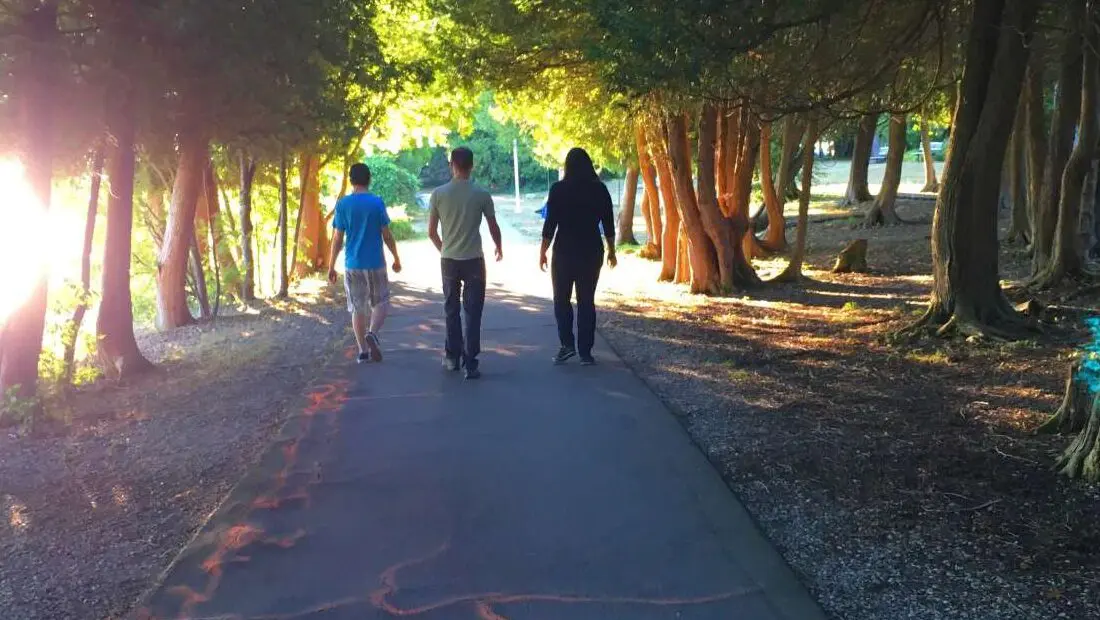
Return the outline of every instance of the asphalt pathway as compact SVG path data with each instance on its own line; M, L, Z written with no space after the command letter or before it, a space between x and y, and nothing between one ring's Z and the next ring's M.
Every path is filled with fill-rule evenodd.
M135 618L217 618L343 620L406 617L428 619L672 619L819 620L823 614L671 414L601 339L596 345L600 366L551 366L556 346L549 301L535 294L549 285L533 266L535 250L510 236L514 267L490 266L491 290L485 316L481 382L468 382L441 369L442 318L436 262L423 246L396 288L395 307L383 338L386 360L380 364L342 364L331 380L310 393L263 458L139 604Z

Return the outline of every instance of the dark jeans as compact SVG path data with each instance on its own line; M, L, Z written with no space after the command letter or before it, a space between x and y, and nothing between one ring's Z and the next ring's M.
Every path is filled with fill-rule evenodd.
M486 265L483 258L467 260L442 259L441 263L446 321L446 335L445 354L448 359L462 361L468 369L476 369L478 365L477 358L480 352L481 323L486 291ZM463 328L462 311L465 311L465 332Z
M557 251L554 256L551 271L553 286L555 314L561 346L577 350L581 356L589 356L594 346L596 323L595 294L603 262L603 252L593 256L559 256ZM575 341L573 329L574 313L572 300L575 289L577 304L577 337Z

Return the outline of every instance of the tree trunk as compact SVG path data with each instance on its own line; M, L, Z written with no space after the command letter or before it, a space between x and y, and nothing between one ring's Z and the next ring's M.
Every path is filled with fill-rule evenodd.
M761 133L759 166L761 183L768 223L762 245L769 253L778 253L784 251L787 246L785 231L786 227L784 202L779 198L773 178L771 156L771 137L772 123L765 123L762 128Z
M925 183L921 191L934 193L939 191L939 184L936 173L935 163L932 150L928 123L925 113L922 113L920 123L920 133L923 155L925 174Z
M1100 171L1099 163L1094 158L1084 185L1078 227L1078 246L1082 263L1081 268L1085 270L1094 253L1098 239L1097 234L1097 202L1096 198Z
M666 146L669 156L669 167L672 175L681 216L689 237L689 245L692 276L691 291L694 293L715 294L722 292L717 253L704 226L692 179L691 155L686 118L683 114L674 114L665 122Z
M698 183L697 204L704 227L716 251L721 289L724 294L758 285L760 281L744 252L743 242L748 230L747 206L736 204L731 206L732 217L725 217L719 204L715 183L715 161L717 133L717 107L705 102L701 113L698 128ZM734 198L739 199L743 188L734 188ZM745 149L755 151L755 144L745 144ZM683 134L683 143L687 144L686 122Z
M225 240L227 232L232 233L231 213L224 211L221 207L219 185L212 161L208 160L203 179L203 197L200 210L204 215L210 229L209 234L215 250L215 258L211 260L216 264L218 270L228 273L236 273L238 268L229 244ZM227 220L227 225L222 223L223 219Z
M1010 137L1005 167L1006 171L1007 197L1011 211L1011 221L1006 243L1014 243L1019 239L1026 247L1030 233L1030 224L1028 220L1027 143L1026 137L1027 105L1025 93L1022 91L1011 136Z
M797 198L799 194L794 188L794 180L799 168L801 159L798 152L804 132L804 128L798 118L793 115L788 115L784 121L781 155L777 180L777 191L780 201L785 204L792 197Z
M157 328L163 331L184 326L195 322L187 303L186 284L189 252L193 243L195 215L202 186L203 171L209 158L207 142L195 128L189 127L179 133L179 163L162 248L158 258L157 287Z
M104 148L100 145L94 152L92 165L90 195L86 215L81 261L81 287L80 298L71 320L64 333L63 374L62 381L64 385L71 385L75 369L75 354L80 330L90 301L91 289L91 255L101 187L105 156Z
M893 226L903 223L896 211L896 201L900 185L906 147L906 120L905 115L891 115L889 127L889 149L883 183L874 204L868 213L865 223L868 227L884 225Z
M635 137L640 166L640 173L642 177L646 195L644 214L647 225L647 241L646 246L642 251L642 256L651 259L661 259L661 243L663 228L661 218L660 200L656 178L656 170L653 164L653 156L650 149L650 139L643 124L635 123Z
M869 190L868 173L873 144L878 122L878 113L873 114L867 114L861 117L856 134L848 186L846 191L844 204L849 205L859 204L870 201L873 197Z
M1097 116L1097 102L1100 86L1100 64L1096 51L1100 45L1100 37L1097 32L1096 10L1090 1L1084 29L1085 39L1083 49L1088 50L1083 56L1077 139L1062 175L1054 242L1049 259L1032 284L1041 288L1050 288L1060 283L1065 276L1076 276L1084 273L1087 257L1082 250L1079 237L1083 196L1088 176L1093 168L1097 147L1100 142L1100 120Z
M200 308L200 318L205 321L212 317L212 311L209 300L203 257L204 253L197 240L201 234L201 229L197 224L193 230L189 262L194 296Z
M1047 153L1046 135L1047 135L1043 88L1041 81L1036 76L1035 60L1028 64L1025 75L1024 94L1026 105L1026 149L1027 171L1027 216L1029 228L1028 240L1029 246L1034 244L1038 223L1038 211L1042 196L1044 170Z
M1054 249L1062 186L1063 175L1073 147L1075 130L1080 113L1083 61L1080 24L1083 18L1082 11L1084 0L1071 0L1066 9L1067 27L1061 56L1055 106L1051 120L1047 156L1044 168L1042 190L1036 213L1036 230L1033 236L1033 275L1036 280L1048 269Z
M812 192L812 181L815 152L814 146L818 139L816 119L811 118L807 123L802 152L802 175L795 243L791 258L786 269L773 281L780 282L797 282L803 278L802 269L804 261L808 231L808 215Z
M142 354L135 339L130 281L131 275L135 161L134 145L136 116L131 92L120 92L117 104L109 107L108 133L114 138L109 148L107 175L110 183L107 205L107 216L102 273L101 298L97 321L97 350L100 363L108 377L123 380L151 369L152 365Z
M689 242L685 226L681 220L677 237L676 251L677 261L673 281L678 284L690 284L692 280L692 273L690 259Z
M328 253L329 246L325 219L322 214L321 199L321 159L314 154L309 167L309 179L303 178L303 184L307 189L304 194L306 199L304 204L305 212L303 221L302 236L306 242L302 253L303 264L299 269L300 275L322 271L327 267Z
M288 254L288 164L285 151L280 159L279 180L279 208L277 238L277 265L276 272L277 298L284 299L289 296L289 277L287 264Z
M17 205L19 209L33 216L45 216L50 206L54 145L54 102L60 94L56 90L60 61L57 55L59 34L57 26L58 11L57 2L47 2L24 14L16 27L19 34L28 38L32 45L31 52L12 71L18 86L14 93L21 123L18 148L31 196L31 204ZM37 394L38 365L42 347L47 307L48 276L45 262L35 260L21 268L33 270L33 287L18 308L14 310L0 328L0 398L12 394L21 399L33 400ZM34 223L35 217L25 217L26 229L16 233L28 239L41 236L43 231ZM19 294L23 291L4 291L9 294Z
M241 300L247 303L255 300L256 273L253 246L252 203L252 188L257 164L242 151L240 155L240 183L239 214L242 281L241 286Z
M740 124L741 134L736 141L740 148L737 152L736 164L730 172L730 195L727 200L729 204L728 212L735 228L741 231L741 244L746 266L752 270L751 258L763 256L767 253L757 239L749 216L752 191L752 182L759 155L760 143L760 126L756 119L750 116L746 106ZM753 283L760 283L753 270Z
M665 215L666 221L662 231L662 237L658 242L662 244L660 255L662 266L659 277L659 281L668 282L675 280L679 256L677 248L679 242L681 224L683 217L681 213L682 209L676 190L671 167L670 159L663 140L656 139L651 141L652 160L655 162L662 202L665 206Z
M951 135L952 144L933 223L932 246L934 283L928 311L914 327L935 326L941 335L955 332L967 335L1014 338L1033 328L1030 322L1013 309L999 286L997 225L1001 174L1038 10L1038 0L975 0L968 34L960 100Z
M624 195L618 220L618 245L638 245L634 232L634 223L639 175L639 167L631 165L627 168L624 190Z

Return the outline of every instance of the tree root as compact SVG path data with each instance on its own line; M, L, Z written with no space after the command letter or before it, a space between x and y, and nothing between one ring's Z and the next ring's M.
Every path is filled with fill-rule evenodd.
M1019 341L1042 333L1037 322L1016 312L1003 298L996 306L978 317L969 313L961 314L956 310L949 310L939 303L932 303L919 320L895 333L893 338L898 339L912 338L923 333L931 333L940 338L961 337L974 341L987 340L1002 342Z
M1079 361L1071 364L1066 382L1064 398L1058 410L1042 425L1034 431L1038 434L1067 434L1079 432L1085 428L1088 422L1090 409L1092 405L1089 399L1089 390L1087 384L1080 380L1081 366Z
M857 239L849 244L838 256L832 272L835 273L866 273L868 269L867 257L868 243L867 239Z
M1079 478L1091 483L1100 482L1100 399L1095 394L1091 398L1090 412L1087 423L1084 428L1056 462L1056 468L1064 475L1071 478Z

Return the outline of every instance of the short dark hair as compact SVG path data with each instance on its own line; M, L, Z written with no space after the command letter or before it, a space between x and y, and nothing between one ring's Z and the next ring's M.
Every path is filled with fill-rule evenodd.
M458 147L451 152L451 164L460 170L465 171L469 171L473 169L474 163L474 154L468 147Z
M362 163L357 163L350 167L349 178L352 185L358 187L369 187L372 177L371 171L367 165Z

